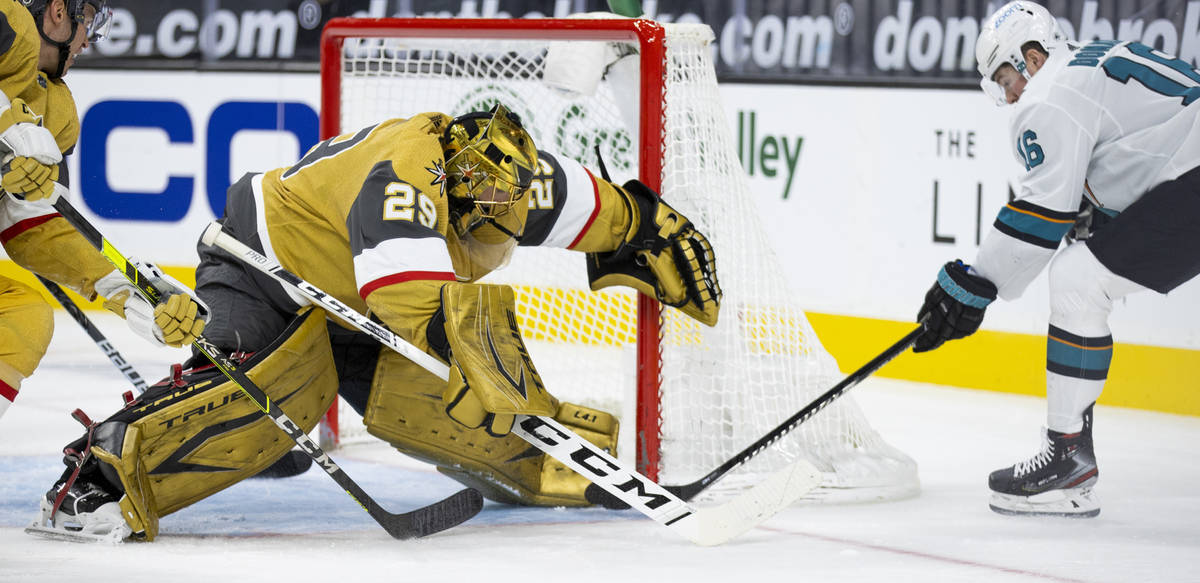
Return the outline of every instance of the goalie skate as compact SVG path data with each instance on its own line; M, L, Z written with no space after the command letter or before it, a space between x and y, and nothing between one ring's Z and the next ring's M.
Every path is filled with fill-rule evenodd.
M1084 425L1080 432L1067 434L1047 429L1043 449L1030 459L992 473L989 477L989 487L993 492L989 508L998 513L1009 515L1059 516L1074 517L1094 517L1100 513L1099 501L1092 489L1099 476L1094 454L1091 434L1092 411L1090 407L1084 412Z
M63 484L57 484L41 499L39 516L25 529L25 533L44 538L74 542L102 542L112 544L121 542L133 533L124 519L119 505L113 496L96 484L89 482L76 482L70 488L55 511L55 503Z

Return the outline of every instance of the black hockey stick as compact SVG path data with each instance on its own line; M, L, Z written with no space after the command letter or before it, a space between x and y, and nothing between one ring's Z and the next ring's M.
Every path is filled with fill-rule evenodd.
M695 508L562 425L553 418L517 414L511 432L578 473L611 496L622 501L660 524L699 545L718 545L754 527L790 505L820 483L819 471L806 460L799 460L776 472L737 497L718 506ZM213 222L201 236L202 243L218 247L308 298L311 302L377 340L443 380L449 378L449 367L373 320L360 313L223 231L219 222Z
M58 302L85 331L100 349L135 388L139 394L147 389L146 383L138 373L95 325L91 320L75 303L57 283L35 274L37 278Z
M456 526L477 514L483 507L483 497L473 489L464 489L439 502L404 513L392 513L383 508L355 482L292 420L218 348L201 336L192 345L203 354L290 437L374 519L395 539L408 539L428 535ZM121 254L91 223L76 210L63 195L65 188L57 185L52 206L65 218L123 274L153 306L159 303L161 293L138 267Z
M701 478L691 483L679 485L668 485L662 486L683 500L688 501L735 468L745 463L837 399L847 391L875 372L884 365L909 349L925 329L923 323L877 356L847 377L755 442ZM624 509L629 507L603 490L589 485L585 494L590 502L612 509Z

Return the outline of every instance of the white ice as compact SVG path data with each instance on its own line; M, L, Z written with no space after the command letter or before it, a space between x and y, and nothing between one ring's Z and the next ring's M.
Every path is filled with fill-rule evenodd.
M871 378L852 392L875 428L918 461L923 492L917 498L891 503L794 507L722 547L699 548L634 512L515 508L489 504L482 513L460 527L417 541L394 541L318 468L292 480L249 480L162 520L160 537L154 543L78 544L37 539L21 532L35 514L38 499L61 474L60 449L83 432L68 413L78 407L99 420L115 412L128 385L72 320L60 313L54 342L40 370L22 388L19 399L0 421L0 581L5 582L358 581L606 581L701 582L1058 581L1063 582L1200 581L1200 467L1192 446L1200 439L1200 418L1097 406L1094 438L1100 464L1102 513L1095 519L1014 518L993 514L987 507L986 474L1037 451L1044 400ZM426 504L457 490L457 484L380 446L336 452L333 456L364 489L393 512ZM167 364L184 359L181 351L153 349L105 314L93 314L113 343L151 380L164 376ZM881 350L893 340L880 338Z

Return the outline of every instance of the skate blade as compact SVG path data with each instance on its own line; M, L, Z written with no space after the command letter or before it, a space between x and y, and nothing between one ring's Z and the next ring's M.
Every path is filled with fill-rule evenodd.
M1063 490L1054 490L1027 497L1003 494L993 492L989 505L990 509L999 514L1011 516L1044 516L1078 518L1090 518L1100 515L1099 499L1089 487Z
M100 520L86 526L71 523L59 515L58 519L50 518L54 515L50 501L42 498L40 512L24 530L27 534L46 539L82 543L94 543L117 544L122 542L132 534L132 528L121 518L115 504L108 510L118 512L115 517L109 516L110 520Z
M131 534L123 529L118 528L102 534L97 534L80 531L74 531L35 524L25 527L24 532L33 536L50 540L55 540L79 543L89 543L118 544Z

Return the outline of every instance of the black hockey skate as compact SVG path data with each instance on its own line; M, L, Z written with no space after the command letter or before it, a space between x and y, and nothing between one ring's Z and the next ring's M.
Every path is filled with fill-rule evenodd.
M32 535L76 542L103 542L118 543L131 535L131 529L123 518L118 502L118 496L103 485L81 476L68 486L67 481L59 481L42 497L39 517L24 531Z
M118 501L123 494L106 480L91 453L92 441L97 425L80 410L76 409L71 415L87 428L87 434L64 448L64 461L68 466L61 477L40 501L39 516L25 529L26 533L40 537L78 542L120 542L132 534L132 529L125 520Z
M1099 502L1092 489L1098 478L1098 469L1095 459L1092 438L1092 406L1084 412L1084 426L1080 432L1068 434L1046 429L1046 442L1041 452L1029 460L992 472L989 478L989 487L993 492L989 508L1000 514L1079 517L1094 517L1100 513Z

